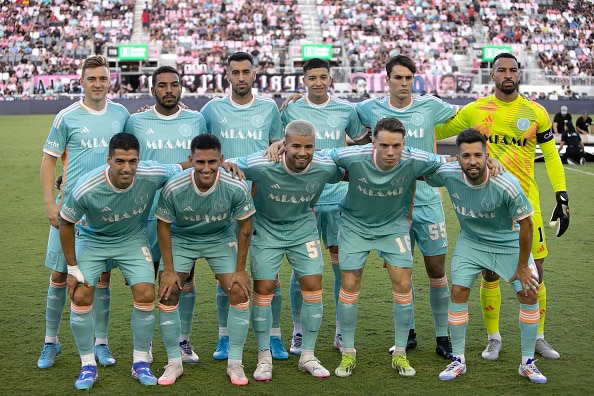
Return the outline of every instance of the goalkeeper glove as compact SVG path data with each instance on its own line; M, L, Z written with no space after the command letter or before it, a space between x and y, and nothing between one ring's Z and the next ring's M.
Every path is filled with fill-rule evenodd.
M569 227L570 211L568 205L568 194L564 191L560 191L556 193L556 198L557 204L554 209L550 221L550 226L553 227L557 224L557 232L556 236L561 237Z

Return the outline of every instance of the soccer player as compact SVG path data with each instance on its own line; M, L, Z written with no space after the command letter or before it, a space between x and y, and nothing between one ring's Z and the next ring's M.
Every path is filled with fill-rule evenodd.
M67 265L60 244L58 216L64 199L70 194L79 177L104 163L106 158L109 139L115 134L122 131L129 115L125 107L106 99L110 84L109 64L104 56L91 56L83 62L80 83L84 91L84 98L59 112L55 118L44 146L40 172L47 217L51 225L49 234L45 264L51 271L47 299L45 344L36 365L42 369L54 366L56 356L61 353L62 348L58 338L60 323L66 300ZM107 271L96 284L94 313L96 341L94 351L101 365L105 366L116 364L109 350L107 338L110 308L110 275ZM58 157L63 163L63 175L58 196L54 198L54 186Z
M71 299L71 309L70 322L73 335L81 358L82 368L75 384L76 389L91 389L97 378L97 365L93 351L93 293L100 275L109 260L116 260L123 275L131 287L134 304L131 321L133 336L133 354L132 377L138 379L142 385L157 385L157 379L151 371L148 361L148 352L155 328L154 301L154 267L146 236L146 228L149 211L156 193L172 175L181 171L181 165L160 165L155 162L139 163L139 142L133 135L123 132L115 135L110 140L107 164L91 171L81 177L72 191L66 198L60 212L60 238L68 267L68 293ZM75 242L75 224L84 218L84 222L77 226Z
M264 150L272 143L282 138L283 130L278 109L275 102L270 98L253 95L252 86L256 78L256 72L253 58L248 52L237 52L230 55L227 60L226 78L231 83L231 94L212 99L200 110L206 121L208 132L218 137L222 145L224 158L234 158L246 156L255 152ZM219 326L219 340L213 358L220 360L228 359L229 350L229 337L227 325L229 303L225 289L218 283L216 293L216 303ZM288 358L288 353L284 347L280 333L281 298L280 281L277 280L273 302L273 315L274 321L270 341L273 358L283 360Z
M178 105L182 92L179 74L175 68L168 66L162 66L153 71L151 93L155 98L156 103L144 112L132 114L126 124L124 130L135 135L139 141L143 152L143 160L156 161L165 164L176 163L186 160L190 154L190 145L192 138L202 133L206 133L206 123L203 117L199 112L186 109ZM190 336L196 299L195 285L192 271L181 292L178 310L181 322L181 330L179 342L179 347L183 363L198 363L199 359L190 342ZM154 214L159 195L157 194L149 215L149 221L147 229L147 235L151 248L151 252L155 265L155 273L158 273L159 263L161 256L157 239L157 220ZM151 355L148 360L153 360Z
M385 117L395 117L404 124L406 132L406 144L410 147L430 152L435 152L436 146L434 131L435 125L445 122L454 116L458 110L458 106L449 104L435 97L429 95L412 97L414 78L417 69L413 60L401 54L390 59L386 65L386 81L389 91L389 96L370 99L356 104L357 111L363 124L373 130L379 120ZM449 290L445 267L445 259L448 248L448 241L441 197L439 189L428 186L424 181L418 181L414 197L414 209L412 213L410 237L413 250L416 242L423 256L426 270L429 280L429 296L436 332L436 353L449 360L451 359L451 346L448 336L448 321L447 317ZM415 348L417 344L414 322L414 309L407 345L407 349Z
M270 381L272 377L272 357L270 349L270 335L272 324L271 302L274 295L275 282L284 254L297 276L301 286L303 302L301 316L303 336L302 351L298 365L299 369L319 378L324 378L331 375L314 356L314 349L323 315L322 294L322 277L324 265L315 218L312 208L322 192L325 183L336 183L343 178L342 172L331 159L314 152L316 128L309 121L297 120L289 123L285 129L284 155L279 163L271 162L260 152L234 160L247 178L257 184L254 201L257 212L254 217L250 254L250 267L254 283L251 314L253 328L258 348L258 361L254 376L257 381Z
M382 252L392 284L394 305L395 347L392 358L392 367L404 376L414 376L416 372L406 357L406 344L412 318L413 302L411 279L413 259L409 230L409 219L415 187L415 180L436 170L444 160L440 156L405 146L406 127L397 118L383 118L376 123L373 133L373 143L365 146L333 149L331 155L336 164L348 171L349 183L347 195L340 203L341 221L338 237L339 260L342 279L338 307L343 340L343 351L341 363L334 371L339 378L351 376L356 364L356 353L354 345L354 338L358 308L358 300L365 262L370 250L375 249Z
M539 317L538 292L538 275L531 252L533 234L531 217L533 210L517 179L507 172L492 178L486 166L487 157L485 136L475 129L470 128L461 132L457 137L458 163L448 163L426 178L428 183L435 186L446 186L461 227L451 265L452 286L449 310L449 321L453 351L452 362L439 375L440 380L451 380L466 372L465 350L466 330L469 321L468 304L471 288L478 274L485 270L493 271L512 283L520 304L519 323L521 334L522 361L519 367L519 374L535 383L546 383L547 379L535 365L534 354Z
M316 136L315 145L317 149L327 149L345 146L346 136L350 137L356 144L364 144L369 143L370 139L365 129L361 123L354 107L350 102L329 95L328 89L332 82L329 63L319 58L312 58L303 64L304 83L307 88L307 94L297 101L288 105L281 114L281 120L285 126L291 121L300 119L312 122L316 128ZM338 264L338 248L336 239L338 230L339 213L338 204L345 194L347 189L347 182L341 182L334 184L327 184L320 198L314 208L319 232L326 247L329 251L331 266L334 273L334 297L337 304L340 287L340 272ZM291 279L290 288L291 309L294 327L290 350L291 354L300 355L302 340L302 328L300 320L300 314L302 302L301 292L298 280L293 272ZM339 321L337 315L334 343L335 348L342 350L342 340Z
M173 384L177 378L183 374L182 361L179 355L180 318L176 311L179 299L179 295L197 258L206 258L217 279L228 295L230 306L228 317L230 347L227 374L235 386L247 385L248 380L244 373L242 362L242 354L249 327L249 309L250 281L246 271L246 263L251 233L251 217L255 210L246 182L237 180L225 172L221 172L220 165L223 159L220 142L216 136L209 134L195 136L191 143L191 161L194 167L170 179L162 191L157 208L159 244L162 250L162 269L159 274L159 320L161 333L167 349L169 363L163 376L159 378L159 385ZM237 236L234 230L238 226Z
M550 221L558 221L559 227L557 237L563 235L569 225L569 213L564 170L557 151L547 111L539 104L519 95L517 90L520 77L517 59L512 54L504 53L495 56L490 75L495 85L495 94L481 98L465 106L454 119L436 128L436 134L441 137L453 136L465 128L475 128L488 137L489 157L498 159L518 180L522 189L528 198L534 210L532 217L534 233L532 252L538 271L540 281L538 295L540 318L535 351L544 357L557 360L560 356L544 339L544 326L546 314L546 290L544 282L543 262L548 253L540 206L538 187L534 177L534 162L536 143L540 146L545 160L547 172L556 195L557 205ZM481 357L490 360L498 359L501 348L501 336L499 332L499 316L501 300L499 285L499 276L491 271L483 271L483 278L480 295L484 318L488 334L488 344Z

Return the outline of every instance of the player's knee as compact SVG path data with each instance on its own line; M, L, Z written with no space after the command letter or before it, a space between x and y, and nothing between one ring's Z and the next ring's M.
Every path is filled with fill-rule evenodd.
M482 274L484 280L488 282L492 282L496 281L501 277L495 273L489 270L485 270Z
M107 283L111 282L110 281L111 275L111 271L107 271L109 272L103 272L100 277L100 282Z
M62 283L66 282L68 273L63 273L53 270L52 270L50 275L52 283Z

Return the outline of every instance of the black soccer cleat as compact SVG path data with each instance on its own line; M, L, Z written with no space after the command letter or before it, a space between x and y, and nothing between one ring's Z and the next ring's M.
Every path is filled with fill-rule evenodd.
M447 360L451 360L453 355L452 354L452 348L450 340L448 336L443 336L439 337L436 337L436 354L442 356L443 358Z
M414 330L415 329L409 329L409 333L406 347L406 351L408 351L416 348L417 346L417 341L416 334Z

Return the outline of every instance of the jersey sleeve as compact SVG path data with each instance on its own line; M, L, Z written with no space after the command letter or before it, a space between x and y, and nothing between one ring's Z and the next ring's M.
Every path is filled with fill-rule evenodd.
M365 101L356 103L355 108L362 124L363 125L367 127L371 127L370 111L368 111L367 106L368 100Z
M353 106L352 111L349 111L349 117L347 126L346 131L347 135L355 142L362 139L366 136L366 131L357 112Z
M537 141L541 149L545 162L546 171L554 191L567 191L566 184L565 174L561 159L558 153L549 117L545 110L544 109L538 112L538 118Z
M283 124L281 120L281 116L276 108L271 112L272 120L270 128L270 132L269 136L270 142L273 142L282 139L284 135L284 131Z
M59 157L66 151L69 135L67 124L59 114L54 121L52 125L47 139L43 148L43 152L47 154L55 157Z
M468 109L465 107L456 114L446 122L441 124L436 125L435 130L435 136L436 140L440 140L457 135L469 125L469 121L467 120L465 115L467 111L464 110Z
M162 194L160 194L157 205L155 211L155 217L167 223L173 223L175 218L176 214L175 208L172 201L172 194L170 190L166 193L165 192L167 189L167 184Z
M237 220L244 220L252 216L255 212L255 207L251 195L247 187L244 189L237 189L236 193L234 209L234 213Z
M432 102L432 115L435 124L441 124L447 122L451 118L455 116L458 111L459 107L456 105L450 104L441 100L441 99L436 98L436 100Z
M86 207L84 201L84 195L80 196L80 198L76 200L74 193L70 193L72 194L68 194L63 203L62 207L60 211L60 217L72 223L76 223L80 221L83 217L86 211ZM77 186L81 185L77 183Z

